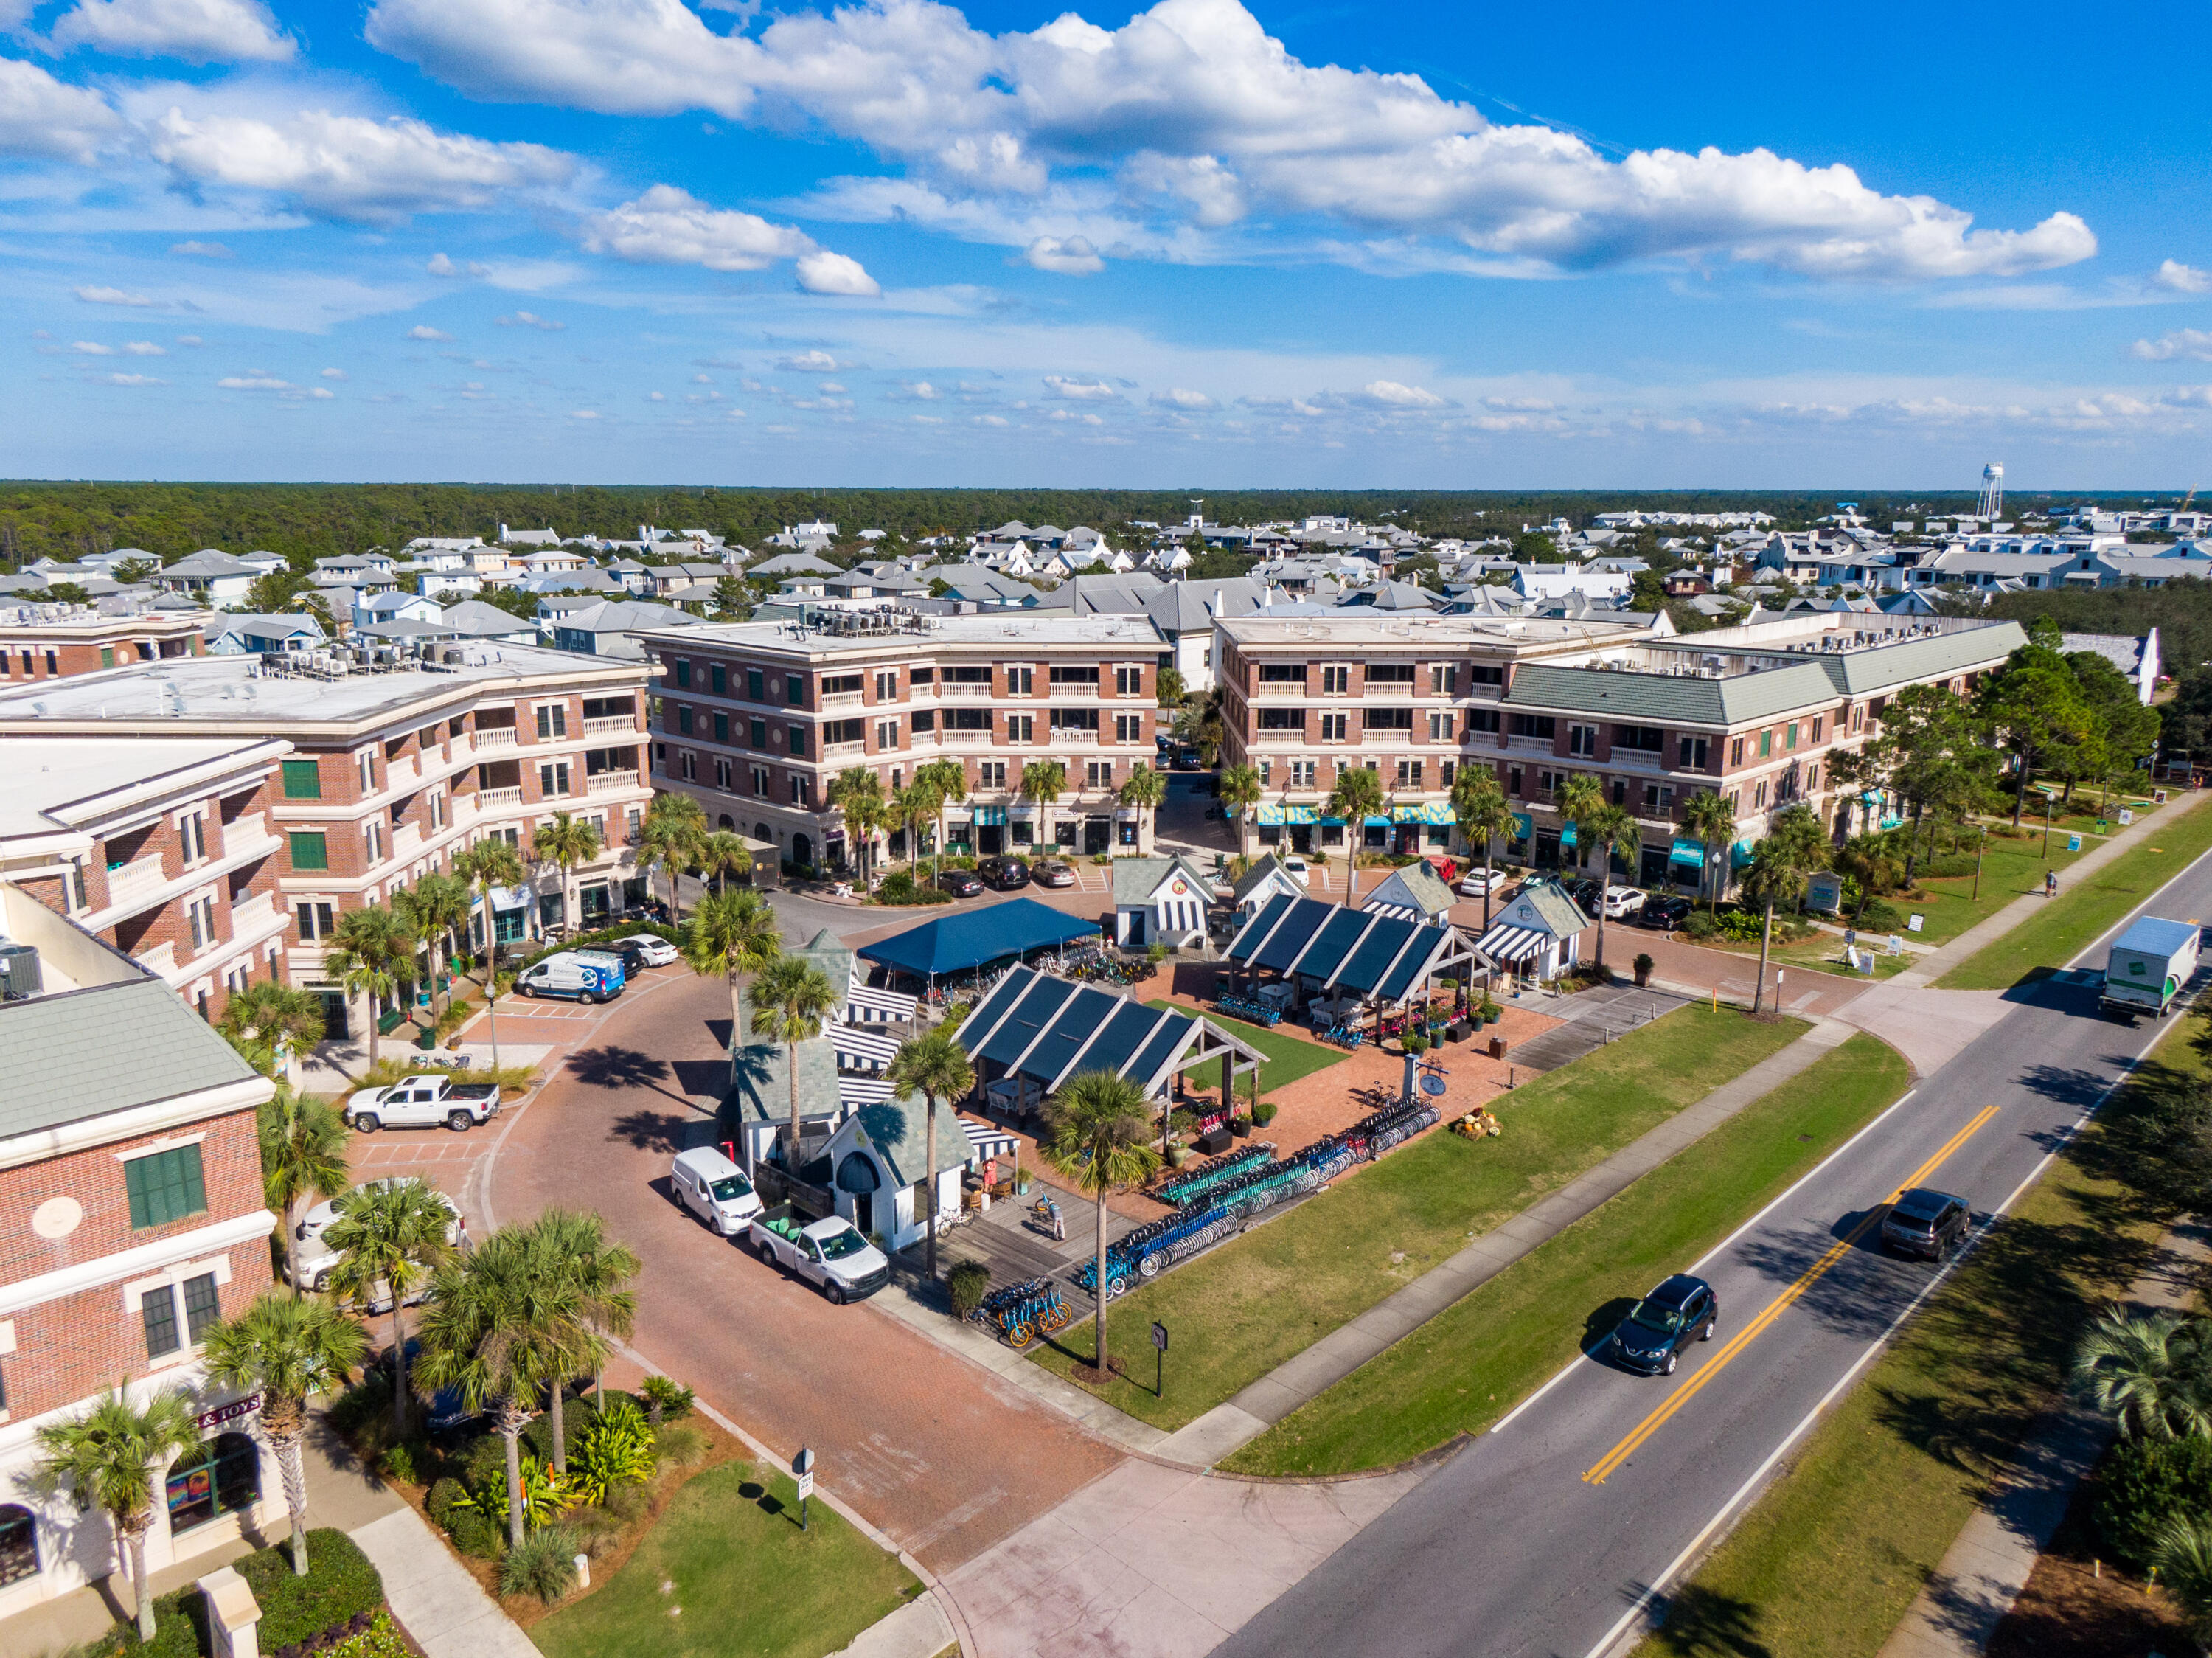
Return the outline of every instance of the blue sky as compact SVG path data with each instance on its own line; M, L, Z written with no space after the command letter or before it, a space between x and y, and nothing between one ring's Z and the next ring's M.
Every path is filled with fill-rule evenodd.
M0 0L0 355L9 377L2 471L27 476L927 485L1968 487L1996 459L2014 490L2212 486L2199 472L2212 416L2212 112L2154 67L2203 55L2205 18L2146 5L1958 7L1340 5L1170 0L1146 10L886 0L826 10L685 0Z

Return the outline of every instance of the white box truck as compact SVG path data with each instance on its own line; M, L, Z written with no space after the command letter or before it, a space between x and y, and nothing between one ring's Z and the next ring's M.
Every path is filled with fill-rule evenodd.
M2100 1006L2130 1016L2147 1012L2162 1017L2191 977L2198 962L2201 933L2199 923L2143 917L2130 924L2110 948Z

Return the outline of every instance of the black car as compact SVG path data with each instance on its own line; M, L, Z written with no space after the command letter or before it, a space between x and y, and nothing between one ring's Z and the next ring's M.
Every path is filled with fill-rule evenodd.
M1678 1368L1680 1350L1693 1340L1711 1340L1717 1320L1717 1295L1705 1280L1686 1274L1676 1274L1662 1282L1642 1300L1615 1330L1610 1342L1611 1355L1624 1367L1646 1374L1670 1375Z
M1931 1189L1916 1187L1903 1192L1892 1205L1881 1229L1884 1243L1897 1253L1942 1261L1961 1243L1972 1221L1969 1208L1963 1198Z
M976 896L985 890L984 882L974 871L962 869L945 870L937 881L938 888L956 899L964 899Z
M1635 916L1635 923L1641 927L1664 931L1671 931L1680 927L1695 907L1692 900L1677 894L1651 898Z
M976 872L985 884L993 889L1004 892L1018 890L1030 884L1030 874L1028 868L1020 859L1011 856L993 856L979 861Z
M1597 907L1602 901L1604 886L1596 880L1586 878L1573 883L1569 891L1576 904L1587 914L1595 918L1597 913Z

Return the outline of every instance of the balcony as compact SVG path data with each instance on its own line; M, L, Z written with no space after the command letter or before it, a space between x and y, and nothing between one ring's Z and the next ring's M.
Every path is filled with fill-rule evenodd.
M947 730L939 734L940 745L962 748L988 748L994 747L996 740L994 732L988 729L979 730Z
M948 682L940 685L938 691L941 698L989 699L993 694L993 686L988 683Z
M864 692L855 690L827 694L819 698L819 708L823 711L859 708L864 705Z
M171 879L163 871L161 856L157 853L148 855L122 867L110 869L107 877L111 908L148 901L162 890Z
M230 911L232 942L236 943L258 933L284 925L288 918L277 906L273 893L262 893L233 902Z
M634 769L605 771L589 776L586 780L586 793L592 795L610 794L635 789L639 783L639 772Z
M639 734L640 723L635 714L628 715L588 717L582 722L583 735L587 737L613 735L635 735Z
M1101 741L1100 732L1093 729L1080 728L1054 727L1049 730L1048 741L1052 747L1073 746L1097 746Z
M515 728L509 726L477 730L472 736L473 749L477 752L514 747L518 745ZM626 731L635 729L635 721L626 720L620 722L616 728Z
M523 795L520 786L477 790L473 797L477 802L480 810L489 811L521 805Z
M824 761L863 758L866 753L866 743L864 740L844 742L825 743L822 748L822 758Z
M1279 700L1304 698L1310 694L1307 686L1301 682L1263 682L1255 686L1250 694L1255 699Z
M403 823L394 828L392 836L391 856L396 860L404 860L418 854L421 850L422 837L420 826L414 823Z
M137 953L134 959L151 972L167 979L173 977L179 972L173 941L164 941L150 948Z

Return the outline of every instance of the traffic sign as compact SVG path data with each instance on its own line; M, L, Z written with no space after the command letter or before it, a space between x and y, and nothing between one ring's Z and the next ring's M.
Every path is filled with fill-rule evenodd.
M797 1479L797 1494L802 1502L811 1496L814 1484L814 1476L811 1473L801 1473Z

